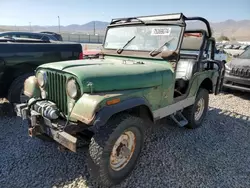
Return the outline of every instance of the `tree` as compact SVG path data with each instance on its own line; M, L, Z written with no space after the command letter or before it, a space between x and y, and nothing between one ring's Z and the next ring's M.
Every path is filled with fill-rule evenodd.
M218 39L218 41L230 41L230 40L227 36L221 35Z
M231 37L231 41L236 41L236 38L235 37Z

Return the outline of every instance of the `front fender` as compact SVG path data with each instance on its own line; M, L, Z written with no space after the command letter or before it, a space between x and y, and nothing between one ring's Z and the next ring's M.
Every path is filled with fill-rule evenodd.
M122 94L118 93L113 93L99 94L101 93L94 95L85 93L85 94L82 95L80 99L76 101L73 105L72 111L70 114L70 120L78 120L86 124L91 124L91 123L95 117L95 112L102 108L105 104L104 104L106 100L110 100L114 98L121 97ZM69 102L72 103L72 102L73 101Z
M106 106L101 109L97 114L93 123L93 126L98 127L102 126L102 125L106 124L106 122L111 118L109 117L113 116L113 115L126 110L131 109L135 107L143 105L147 106L150 110L151 115L153 118L153 115L148 103L147 102L144 98L138 97L134 98L128 99L124 101L123 101L120 103L110 106Z
M41 93L40 89L37 82L37 78L35 76L31 76L27 78L24 83L24 94L29 97L32 98L39 98Z
M151 112L151 107L150 109L149 105L145 99L141 97L132 97L128 99L122 99L122 94L118 94L96 95L92 95L84 94L75 104L71 113L70 118L72 120L74 119L82 122L89 125L100 126L106 123L111 116L119 112L138 106L142 105L146 105L150 110ZM118 103L110 106L105 105L105 101L114 99L119 97L122 101Z

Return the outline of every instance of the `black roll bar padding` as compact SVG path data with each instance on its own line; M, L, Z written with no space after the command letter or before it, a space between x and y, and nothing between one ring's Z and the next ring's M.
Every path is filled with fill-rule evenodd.
M221 90L223 85L225 72L225 65L222 61L214 60L210 60L209 63L212 63L217 65L219 69L218 72L219 70L219 77L218 75L215 91L215 95L217 95Z
M208 20L202 17L187 17L182 13L173 13L171 14L154 15L144 16L129 17L123 18L115 18L111 20L110 25L112 25L112 24L117 22L118 21L134 19L139 18L156 17L176 15L179 15L179 18L172 18L172 19L170 18L165 20L165 21L167 20L171 20L175 21L179 20L188 21L193 21L198 20L196 21L201 21L206 24L208 35L209 39L212 35L211 28L209 23ZM164 20L163 18L162 20Z
M208 20L202 17L185 17L184 19L187 21L195 21L195 20L204 22L205 23L207 28L208 37L209 39L212 35L210 24L209 24Z
M185 20L185 15L184 17L183 13L172 13L170 14L164 14L156 15L140 16L127 17L119 18L115 18L111 19L110 25L111 24L112 24L118 21L120 21L125 20L123 21L134 19L152 17L156 17L167 16L178 15L181 17L179 18L171 18L173 19L169 18L164 20L170 20L168 21L173 20L173 21L182 20L184 18Z
M200 51L198 57L198 62L200 62L202 59L203 54L204 50L204 46L206 45L207 37L206 31L204 30L198 30L203 34L202 39L202 43L200 49ZM197 63L197 69L199 72L200 68L200 64L201 63Z

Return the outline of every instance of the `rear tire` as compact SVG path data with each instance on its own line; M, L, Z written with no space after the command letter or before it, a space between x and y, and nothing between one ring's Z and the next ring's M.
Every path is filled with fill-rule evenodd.
M94 135L91 139L91 142L89 146L88 161L88 166L91 177L100 184L106 187L112 186L120 183L131 173L135 166L140 154L144 141L145 129L144 122L141 118L133 116L126 114L121 114L114 117L108 121L106 125L102 126ZM127 136L123 137L123 142L125 137L129 141L123 143L118 141L125 132ZM120 164L126 165L121 167L117 161L124 161ZM117 149L114 147L117 142L119 142ZM135 139L130 140L130 137Z
M205 88L200 88L197 94L196 99L194 104L184 109L183 114L188 121L189 122L188 125L185 126L190 129L194 129L200 127L202 124L206 116L208 110L209 94L208 90L204 89Z

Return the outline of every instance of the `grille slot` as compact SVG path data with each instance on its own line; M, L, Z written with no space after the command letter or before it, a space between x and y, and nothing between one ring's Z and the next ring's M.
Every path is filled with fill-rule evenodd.
M245 69L233 68L230 72L231 75L240 77L249 78L250 78L250 69Z
M59 109L65 114L67 114L68 113L67 104L66 84L67 77L59 73L47 72L48 88L47 86L48 99L55 101Z

